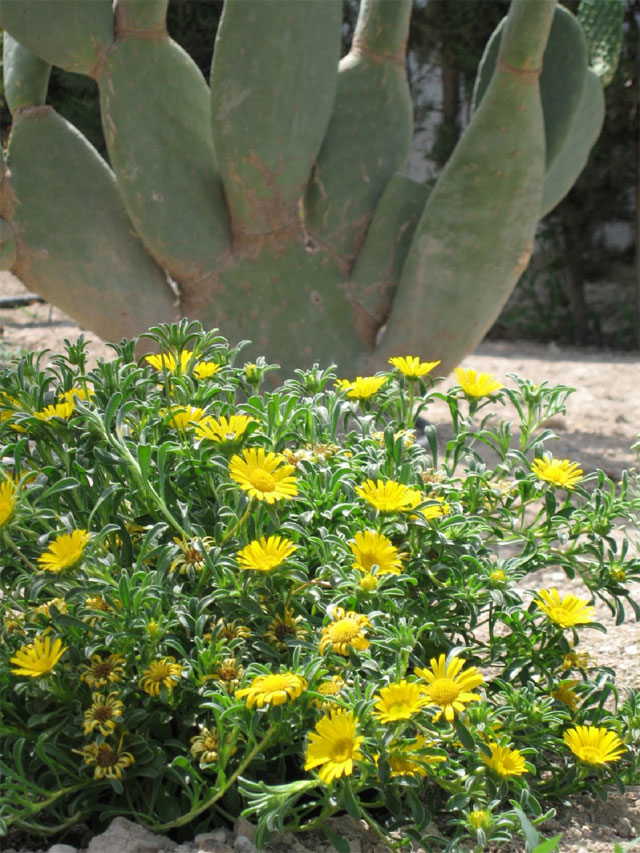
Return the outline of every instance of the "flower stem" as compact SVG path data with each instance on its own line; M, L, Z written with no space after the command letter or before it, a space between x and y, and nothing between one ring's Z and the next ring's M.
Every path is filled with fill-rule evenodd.
M154 832L165 832L173 828L186 825L192 820L213 806L229 789L243 772L257 754L262 751L269 741L276 729L276 725L272 725L261 740L257 743L236 769L226 782L213 796L197 807L192 809L175 820L162 824L151 824L150 827Z

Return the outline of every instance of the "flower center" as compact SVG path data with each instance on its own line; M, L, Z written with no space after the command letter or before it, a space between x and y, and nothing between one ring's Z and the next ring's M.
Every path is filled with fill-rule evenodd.
M96 756L96 764L103 767L112 767L118 765L118 753L112 750L105 745L102 745L99 750Z
M448 705L454 702L458 697L460 693L460 688L453 679L447 678L438 678L427 688L427 692L433 702L440 706Z
M564 606L557 606L550 609L550 618L562 627L570 626L573 622L572 615Z
M93 669L93 673L95 678L104 679L108 679L111 675L113 671L112 665L107 662L102 662L94 665Z
M591 764L599 764L603 763L603 759L601 751L599 748L590 746L584 746L580 748L579 757L581 760Z
M377 556L374 552L360 552L360 562L364 569L368 572L372 572L374 568L379 568L379 564Z
M387 713L389 717L392 717L396 719L412 717L412 708L404 701L399 701L389 705Z
M274 479L269 472L262 470L254 470L249 477L253 487L262 492L269 492L274 491L275 485Z
M171 676L170 670L167 664L163 662L155 662L155 666L152 666L150 676L153 680L157 681L161 681L166 678Z
M112 718L113 714L112 708L106 706L102 706L94 709L93 715L93 719L100 723L104 723Z
M259 687L262 692L274 692L287 690L290 686L287 678L279 674L275 674L266 677Z
M352 757L353 749L353 741L349 738L341 738L334 742L331 751L331 759L335 762L344 762Z
M347 642L357 637L360 633L360 628L354 620L344 619L331 625L330 635L332 642Z
M288 636L295 636L296 632L294 628L288 624L283 622L279 622L274 627L274 633L277 638L281 640Z

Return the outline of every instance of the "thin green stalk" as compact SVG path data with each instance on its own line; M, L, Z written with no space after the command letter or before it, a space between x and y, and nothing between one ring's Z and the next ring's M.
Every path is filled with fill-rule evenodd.
M229 528L221 539L220 545L224 545L237 531L249 517L253 506L253 501L250 500L244 513L236 522L236 523Z
M225 785L212 797L175 820L162 824L151 824L150 827L154 832L165 832L176 827L185 825L214 805L229 789L243 772L257 754L262 751L269 741L276 729L276 725L271 725L267 732L260 742L257 743L228 779Z
M5 531L4 536L5 540L11 549L17 555L19 559L25 563L29 569L36 573L40 571L29 559L22 554L13 541L7 531Z

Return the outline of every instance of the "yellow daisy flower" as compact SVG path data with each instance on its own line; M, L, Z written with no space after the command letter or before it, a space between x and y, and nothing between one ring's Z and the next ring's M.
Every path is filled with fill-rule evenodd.
M389 747L390 751L387 757L391 772L391 777L404 776L426 776L428 771L423 765L441 763L447 760L445 756L429 754L426 750L434 744L424 736L418 734L414 742L404 742L400 744L393 744Z
M422 502L422 497L419 491L398 482L368 479L360 486L356 487L355 492L381 513L410 510Z
M291 498L298 494L297 479L291 475L294 470L293 466L284 463L284 457L280 454L270 452L266 454L263 448L244 449L242 456L236 454L231 458L229 466L229 473L232 479L251 497L271 503L278 500Z
M571 491L581 480L584 472L578 464L567 459L555 459L552 457L536 458L532 464L532 473L540 479L550 483L557 488L564 488Z
M90 665L81 665L80 670L82 673L80 678L87 683L89 687L93 688L106 686L107 684L121 682L125 674L124 667L125 659L123 655L119 654L110 654L104 658L99 654L95 654L90 657Z
M373 714L383 724L391 723L401 720L407 720L431 703L430 698L425 696L422 686L403 679L401 682L388 685L380 689L376 697Z
M401 373L409 379L416 379L426 375L442 362L439 360L432 362L421 362L418 356L407 356L403 357L393 357L388 359L389 363L397 369Z
M562 703L571 710L576 710L579 698L574 689L578 685L582 682L578 679L567 679L560 682L556 688L550 692L551 697Z
M107 742L90 744L82 748L80 752L83 756L85 765L95 764L94 779L122 779L122 771L135 762L134 757L129 753L120 751L121 744L115 749Z
M190 751L193 756L198 759L200 764L210 764L216 762L218 758L219 746L219 736L217 731L213 731L203 726L200 733L190 739L191 744Z
M249 687L236 691L236 698L246 698L246 703L249 708L256 706L260 709L266 705L280 705L285 703L289 700L294 701L307 687L307 681L302 677L294 673L288 672L263 675L255 677Z
M279 651L286 651L288 647L286 643L286 638L297 639L303 639L308 631L304 625L299 625L302 621L302 616L293 617L293 608L286 608L283 615L277 614L272 621L264 635L265 639Z
M502 777L515 776L523 775L528 772L525 766L525 759L519 750L499 745L494 742L488 744L491 751L491 757L482 753L482 759L488 767Z
M193 352L188 350L182 350L178 361L173 354L169 353L152 354L145 356L145 361L157 370L165 369L172 373L177 372L179 366L181 372L186 372L188 366L193 356Z
M563 737L564 742L580 761L591 765L598 766L619 760L625 752L625 747L623 742L616 733L603 727L579 725L564 732Z
M177 430L183 432L201 422L205 416L205 412L201 407L185 406L173 406L168 411L169 416L168 425ZM161 410L159 415L166 416L167 410Z
M148 668L143 670L142 677L139 682L140 687L151 696L159 696L162 685L170 692L179 681L182 674L182 665L175 662L175 658L171 656L152 661Z
M441 710L434 715L433 720L437 721L444 714L446 721L453 722L456 713L464 712L466 703L481 700L480 695L469 692L484 682L484 678L474 665L462 672L466 661L456 656L452 657L447 665L445 653L436 658L431 658L430 663L431 669L418 668L414 670L417 676L426 680L428 684L424 689L424 693L430 704L438 706Z
M75 529L71 533L58 535L43 554L39 557L37 561L43 571L48 571L54 573L59 573L65 569L73 567L81 560L86 546L90 539L90 535L85 529Z
M93 397L95 393L92 389L79 387L73 387L67 391L63 391L59 393L59 400L68 403L74 404L75 399L78 399L82 401L88 401Z
M328 711L335 707L333 699L339 695L345 686L345 681L338 675L333 675L330 680L324 681L314 687L315 691L321 695L324 699L315 699L312 704L321 710Z
M254 423L257 419L240 414L234 414L227 418L223 416L216 420L212 417L205 417L196 427L195 431L196 437L205 440L224 445L236 443L243 438L245 432L250 423Z
M282 536L269 536L268 538L262 537L251 542L237 553L236 557L241 569L265 572L270 572L281 565L298 547Z
M197 361L193 369L193 373L196 378L202 381L210 378L214 375L221 369L221 365L217 362L205 361Z
M539 590L538 595L541 600L534 601L537 607L545 613L550 620L564 629L592 622L595 614L595 608L588 605L588 601L577 597L572 594L568 594L561 600L557 588L553 587L549 590Z
M33 416L43 421L48 421L54 418L59 418L67 421L73 413L74 409L74 403L72 398L71 402L67 401L50 405L39 411L34 411Z
M353 399L364 400L369 398L379 391L383 384L387 381L387 377L382 376L378 377L375 376L365 377L358 376L355 380L351 381L347 380L337 380L336 385L347 394L348 397Z
M463 391L469 397L477 398L490 395L503 387L504 384L494 379L493 375L485 372L478 373L475 369L458 367L454 372Z
M353 568L366 574L374 574L381 575L402 573L402 556L387 537L373 530L367 530L355 533L354 541L348 544L355 558L352 564Z
M7 523L14 513L16 501L15 497L16 491L15 483L11 480L6 480L0 484L0 528Z
M426 500L434 502L427 505L420 510L420 514L427 520L432 520L450 514L450 506L443 497L432 495L427 495Z
M347 612L341 607L336 607L330 614L331 622L323 628L319 648L320 653L323 654L327 647L331 646L334 652L345 656L349 656L349 647L362 651L367 649L371 643L366 639L365 633L372 624L365 615L358 614L352 611Z
M62 646L62 641L58 638L53 638L47 634L36 635L32 643L21 646L14 656L10 658L10 663L15 665L10 672L15 675L21 675L36 678L42 677L52 671L60 658L67 648Z
M83 731L84 735L90 735L96 730L105 737L113 732L117 723L121 721L124 704L117 698L118 694L114 692L106 696L99 693L92 693L92 706L84 712L84 718Z
M328 785L336 779L353 774L353 763L363 758L359 747L365 737L356 735L358 721L353 712L339 709L322 718L316 725L314 731L309 736L304 769L308 770L319 767L318 774L321 780Z

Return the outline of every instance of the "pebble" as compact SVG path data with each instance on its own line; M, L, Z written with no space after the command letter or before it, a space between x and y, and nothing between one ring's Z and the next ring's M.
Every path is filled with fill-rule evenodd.
M243 835L238 835L235 840L234 844L234 848L235 853L258 853L257 848L249 838Z
M62 843L58 843L49 848L48 853L77 853L77 848L67 844Z

